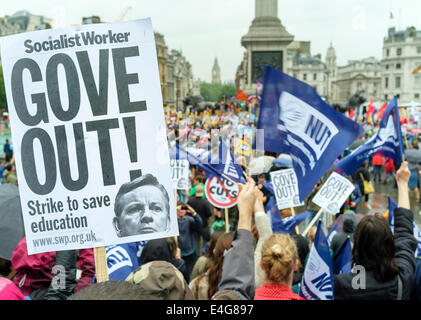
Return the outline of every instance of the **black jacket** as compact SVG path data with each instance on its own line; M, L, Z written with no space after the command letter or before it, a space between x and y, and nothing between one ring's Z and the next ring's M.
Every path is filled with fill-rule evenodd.
M193 197L189 199L188 204L199 214L202 219L202 227L208 227L208 219L211 217L212 213L210 205L208 201L200 197Z
M410 296L416 263L414 254L417 247L417 242L413 234L413 213L409 210L401 208L397 208L394 212L395 225L394 230L394 237L397 250L395 257L396 262L400 270L399 275L401 279L403 288L402 297L403 300L408 300ZM397 277L391 281L384 283L379 283L374 277L372 271L366 269L366 274L365 289L359 288L353 289L353 279L358 276L354 282L360 284L359 280L362 273L339 274L334 277L334 296L335 300L393 300L397 298L398 288L398 279Z

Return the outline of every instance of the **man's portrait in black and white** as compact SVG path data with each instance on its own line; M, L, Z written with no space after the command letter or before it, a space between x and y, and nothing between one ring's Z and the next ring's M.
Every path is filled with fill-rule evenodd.
M119 238L122 237L159 232L167 232L170 228L170 214L169 197L166 190L152 174L146 174L128 183L123 184L117 193L114 206L115 216L113 220L113 225Z

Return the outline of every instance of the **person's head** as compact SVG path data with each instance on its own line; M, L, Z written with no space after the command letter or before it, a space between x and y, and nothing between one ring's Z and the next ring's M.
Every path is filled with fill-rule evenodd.
M416 149L420 148L419 147L418 139L416 139L414 138L411 143L413 148Z
M85 300L143 300L147 298L143 292L139 291L139 285L125 281L119 280L111 280L106 282L96 283L84 288L70 296L67 300L76 300L80 301Z
M266 182L266 178L265 174L259 174L258 177L258 184L261 184Z
M300 262L298 270L301 274L302 273L304 272L304 268L305 260L310 250L309 244L309 240L301 235L299 234L294 234L290 236L295 240L299 261Z
M167 237L169 238L165 238L165 239L167 242L170 250L173 257L176 257L178 249L178 242L177 237Z
M353 235L357 225L357 221L355 212L351 210L347 210L343 215L343 227L342 229L343 231L351 236L351 240L353 243Z
M225 251L231 249L231 243L233 239L233 233L232 232L225 234L221 235L216 242L215 247L213 250L213 256L210 258L208 274L208 286L209 284L208 292L208 296L211 297L216 293L218 284L221 276L223 263L224 259L224 255ZM204 274L200 277L205 276Z
M282 284L292 287L293 272L297 270L299 261L298 257L296 244L294 240L291 236L284 234L273 234L262 245L261 267L265 272L266 278L266 282Z
M396 251L395 241L389 225L387 221L381 217L377 216L365 216L357 225L354 235L354 245L352 250L353 258L353 262L366 268L366 270L372 270L374 277L377 281L382 283L387 282L395 278L399 271L399 269L394 258Z
M220 208L214 207L213 210L214 217L220 219L222 218L222 210Z
M206 253L204 255L209 258L213 257L214 253L214 251L217 241L224 233L225 232L219 231L214 231L211 235Z
M193 181L193 183L194 185L203 184L205 181L206 180L204 176L200 174L196 175Z
M164 261L152 261L141 266L130 274L126 279L126 281L137 285L139 293L143 295L145 300L147 299L160 300L194 300L193 295L182 273L171 263Z
M146 174L130 182L123 184L120 188L117 194L114 207L115 215L113 222L114 227L119 237L124 237L133 235L150 233L155 232L164 232L168 230L170 226L170 218L169 197L167 191L152 174Z
M166 239L162 238L158 239L149 240L144 247L141 254L140 259L140 265L148 263L152 261L166 261L172 263L174 258L169 245Z
M204 189L201 185L197 185L195 189L195 197L202 198L204 194Z
M184 202L178 202L177 205L177 216L179 219L183 219L186 214L187 214L188 208Z
M6 144L9 144L9 139L6 139Z

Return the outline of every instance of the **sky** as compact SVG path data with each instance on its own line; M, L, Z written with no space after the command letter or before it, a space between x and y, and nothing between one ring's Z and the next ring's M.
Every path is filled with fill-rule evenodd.
M169 49L182 50L183 54L192 65L194 78L211 82L211 70L216 56L221 69L221 78L223 82L234 81L236 69L242 60L245 49L241 45L241 37L247 33L255 14L255 0L120 0L116 1L98 0L35 0L20 0L18 1L4 1L0 7L0 16L11 15L17 11L25 9L33 14L46 16L54 20L54 26L62 27L81 23L82 17L97 15L105 22L115 22L126 12L122 20L126 21L150 17L155 31L162 33ZM288 32L294 35L294 41L311 41L311 51L313 55L320 53L324 61L328 46L332 43L336 51L338 66L345 65L347 61L374 56L381 60L383 38L387 35L388 28L394 26L398 29L414 26L421 31L421 0L404 0L398 1L382 0L359 1L355 0L278 0L278 16ZM393 19L389 19L392 11Z

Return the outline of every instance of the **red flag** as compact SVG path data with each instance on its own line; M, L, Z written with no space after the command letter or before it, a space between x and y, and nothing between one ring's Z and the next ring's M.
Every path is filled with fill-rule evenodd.
M241 90L237 93L236 98L237 100L246 101L248 99L248 95L243 91Z
M386 108L387 108L387 103L386 103L378 110L377 115L377 121L380 121Z
M350 109L349 112L348 116L350 119L354 119L355 114L354 109Z

